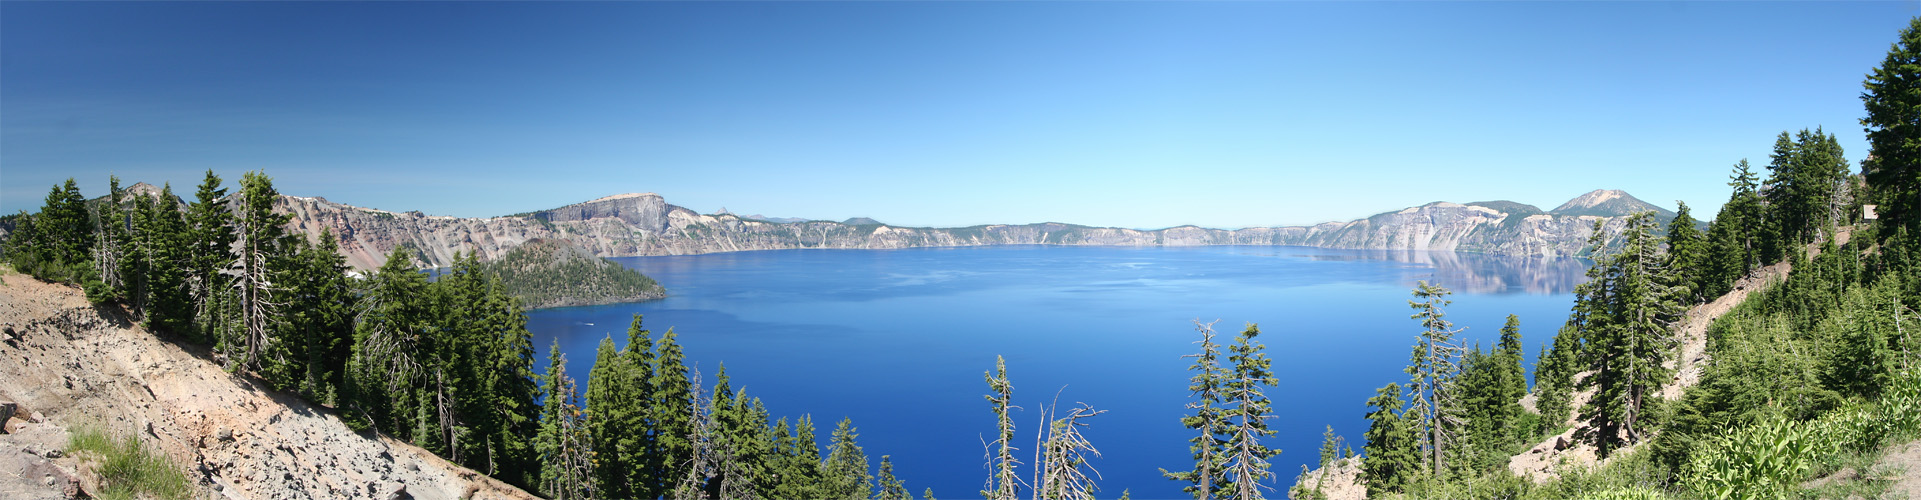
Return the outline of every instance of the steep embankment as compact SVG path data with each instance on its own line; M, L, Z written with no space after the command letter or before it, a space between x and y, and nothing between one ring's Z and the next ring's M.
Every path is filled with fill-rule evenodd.
M813 248L861 249L1028 244L1126 246L1297 245L1334 248L1457 251L1507 255L1555 257L1579 255L1596 221L1605 219L1610 236L1619 232L1619 215L1636 208L1659 209L1617 191L1597 191L1571 201L1557 214L1514 202L1432 203L1352 221L1290 227L1258 227L1230 230L1183 226L1156 230L1092 227L1059 223L938 228L897 227L860 219L784 223L740 217L729 213L701 214L669 203L653 193L623 194L529 214L488 218L459 218L377 210L334 203L318 198L283 196L276 208L295 217L289 227L316 238L324 228L335 234L351 266L363 271L378 267L394 249L401 248L422 267L449 266L455 252L474 253L484 261L494 260L515 247L534 239L562 240L602 257L693 254L750 250Z
M164 341L135 325L114 309L90 307L78 290L6 271L0 274L0 315L11 332L0 336L0 401L18 402L25 417L6 424L12 433L0 436L0 466L19 465L23 474L0 477L0 498L63 498L70 476L84 478L73 459L59 454L70 430L93 425L119 435L132 435L184 467L198 488L216 497L244 499L367 498L461 499L533 499L531 495L404 443L351 431L329 411L284 394L270 392L207 361L203 349Z

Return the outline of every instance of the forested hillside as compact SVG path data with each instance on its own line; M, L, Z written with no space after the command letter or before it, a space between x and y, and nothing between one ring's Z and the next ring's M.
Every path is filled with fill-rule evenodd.
M1328 429L1319 464L1351 470L1369 496L1384 498L1753 498L1876 496L1895 484L1881 454L1921 436L1921 20L1915 18L1864 84L1865 126L1871 147L1857 174L1834 136L1819 128L1779 133L1765 165L1732 164L1729 198L1703 232L1685 204L1665 226L1653 210L1615 218L1580 216L1593 264L1560 331L1538 357L1531 386L1524 376L1518 318L1510 317L1498 343L1486 350L1464 344L1446 314L1453 297L1444 283L1419 282L1409 301L1414 339L1403 383L1386 384L1359 411L1371 422L1356 453ZM430 282L400 246L365 277L353 278L333 235L294 233L270 177L249 171L231 195L210 170L189 202L164 189L129 193L113 178L105 201L90 204L71 180L53 187L40 211L17 216L3 250L10 266L48 282L72 284L102 308L116 308L160 334L207 346L212 363L333 411L353 428L402 439L466 467L554 498L909 498L887 455L870 462L849 419L838 420L823 451L812 415L776 419L759 399L733 388L723 366L710 376L689 368L673 329L655 337L635 315L624 343L604 338L584 388L566 375L567 359L555 348L547 374L536 375L523 301L471 253L454 253L451 270ZM1197 499L1264 498L1281 482L1269 462L1280 453L1262 441L1283 431L1270 423L1286 406L1257 325L1248 323L1229 343L1216 342L1212 324L1198 324L1187 403L1175 424L1190 430L1191 463L1172 464L1162 473ZM1101 479L1089 460L1100 453L1082 430L1104 411L1086 405L1038 407L1042 428L1028 451L1017 447L1013 378L1002 359L984 376L987 407L996 417L982 497L1091 499ZM1705 328L1699 357L1681 357L1686 311L1724 297L1747 297ZM1558 461L1541 475L1514 473L1514 456L1531 449L1591 451L1591 459ZM1319 234L1393 242L1405 234L1358 221ZM1504 221L1489 204L1423 206L1476 218L1475 228ZM1632 199L1599 191L1569 211L1636 209ZM1325 480L1297 482L1291 497L1325 497ZM1206 230L1174 228L1155 237L1207 240ZM600 206L553 212L584 219ZM861 225L870 237L888 228ZM1055 227L1038 225L1044 243Z
M1921 436L1921 215L1914 210L1921 197L1921 91L1921 19L1915 19L1865 84L1866 126L1872 149L1856 175L1833 135L1819 129L1780 133L1763 170L1739 160L1729 176L1732 194L1703 233L1684 205L1662 235L1651 212L1632 216L1619 242L1590 241L1597 258L1565 324L1537 361L1531 390L1518 380L1519 358L1505 346L1484 353L1459 345L1438 310L1447 292L1424 283L1414 293L1421 329L1406 385L1388 384L1368 404L1369 425L1356 479L1371 498L1877 498L1901 477L1879 459L1894 447ZM1318 471L1296 483L1295 497L1320 497L1332 489ZM1717 316L1698 339L1682 335L1683 313L1692 308L1700 318ZM1726 313L1704 306L1725 295L1739 303ZM1878 205L1879 218L1864 219L1864 205ZM1335 458L1323 453L1322 467L1332 472Z
M545 378L533 373L534 351L521 300L511 293L503 275L533 284L534 296L568 297L624 290L659 293L658 283L595 257L581 264L577 252L528 253L491 269L469 254L455 254L452 267L430 281L399 248L374 272L352 279L334 238L324 230L315 241L286 231L291 216L274 210L278 195L266 174L249 171L231 196L210 170L190 203L175 196L169 184L156 192L127 193L115 177L105 201L90 204L71 180L52 188L41 211L20 216L4 248L8 264L41 280L78 285L95 305L118 308L153 332L208 346L213 363L332 410L351 428L396 437L486 475L554 498L720 498L861 497L877 484L899 486L885 455L875 468L855 441L858 432L846 418L838 422L823 460L811 416L773 421L757 398L731 388L723 366L708 391L699 372L685 367L671 329L656 342L635 318L625 349L616 351L611 340L604 343L583 403L559 356ZM621 288L561 288L548 273L591 285L594 272Z
M528 309L635 302L665 297L665 290L655 280L562 241L536 240L519 246L496 259L482 264L483 269L499 277L509 294L515 297Z

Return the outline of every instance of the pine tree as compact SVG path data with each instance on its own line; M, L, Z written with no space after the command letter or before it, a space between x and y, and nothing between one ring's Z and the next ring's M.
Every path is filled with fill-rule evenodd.
M555 500L582 500L596 498L593 456L584 422L587 414L579 407L575 383L566 373L566 360L557 338L550 349L549 369L541 383L544 394L539 429L535 443L540 462L540 492Z
M262 355L273 340L271 334L280 309L285 303L279 296L282 288L273 282L275 267L281 266L284 226L291 216L274 212L273 205L278 196L268 176L259 172L248 172L243 177L234 220L239 250L236 272L236 282L242 321L239 339L222 339L221 349L229 369L265 371L267 364L290 362L285 359L263 359Z
M228 294L231 278L223 273L235 260L232 247L236 238L232 227L233 214L226 200L227 190L221 187L221 179L209 170L196 192L196 200L189 208L187 217L190 227L191 264L188 271L188 279L192 286L195 305L196 328L203 340L215 341L226 327L227 312L222 300Z
M1361 479L1371 497L1402 491L1421 468L1420 447L1417 435L1406 419L1400 413L1406 404L1400 398L1401 388L1398 384L1390 383L1378 390L1376 395L1367 402L1369 411L1365 416L1371 423L1365 435Z
M989 444L995 454L988 466L992 472L981 495L988 500L1014 500L1018 498L1019 479L1015 469L1019 463L1012 453L1017 449L1012 446L1014 427L1011 411L1020 407L1012 404L1011 395L1013 388L1006 374L1004 357L997 356L995 371L984 375L991 392L985 397L990 403L997 418L997 438Z
M37 214L25 216L19 232L9 240L9 257L18 269L43 280L87 285L89 280L97 281L89 257L93 247L94 227L84 199L81 195L74 180L70 178L62 185L54 185L45 199L45 204ZM104 285L94 286L92 300L106 300Z
M1537 360L1533 392L1536 396L1536 408L1541 417L1535 430L1535 435L1548 435L1558 431L1570 419L1573 382L1572 376L1578 369L1579 334L1572 324L1566 324L1559 330L1549 346L1544 346Z
M1833 222L1834 202L1849 170L1843 151L1834 137L1818 128L1814 131L1803 129L1791 138L1785 130L1778 136L1769 167L1771 172L1765 197L1784 245L1804 244L1820 236Z
M418 413L414 407L418 401L410 389L424 383L422 353L428 351L433 338L430 333L432 310L422 300L429 290L425 276L410 267L402 250L396 249L379 269L364 281L350 369L351 380L348 424L357 428L379 428L395 434L411 426L402 424Z
M126 192L120 187L120 179L116 176L110 176L109 193L104 204L100 205L97 214L98 223L95 227L94 246L91 251L96 276L110 289L113 297L125 299L133 296L136 290L130 289L127 277L137 275L141 270L136 262L127 259L126 251L131 239L129 228L130 217L124 205ZM139 314L139 304L135 303L135 314Z
M88 262L87 254L94 246L94 229L85 201L73 178L68 178L63 185L56 186L48 195L45 206L36 220L40 233L46 240L54 261L70 265Z
M621 473L626 476L625 480L635 496L651 498L665 494L663 478L658 476L662 468L660 461L664 457L656 440L659 427L653 417L650 401L655 391L652 385L658 365L650 331L643 328L643 315L635 314L628 330L628 342L622 354L623 364L622 379L615 390L623 392L619 399L627 404L620 416L626 420L618 424L623 430L617 445L629 462Z
M1327 425L1323 435L1323 443L1320 449L1319 463L1318 467L1324 469L1339 458L1339 444L1340 438L1334 432L1331 425Z
M126 233L122 247L123 256L119 266L123 281L122 298L129 307L134 317L145 324L151 315L154 291L152 281L156 273L156 245L160 244L160 237L154 233L156 224L161 223L158 205L154 196L138 196L127 200Z
M771 498L815 498L821 495L821 459L816 441L816 432L810 416L804 415L798 419L793 427L789 427L786 418L780 419L776 426L778 453L775 466L777 483L774 487Z
M879 488L873 500L912 500L912 495L904 485L902 481L895 477L891 460L889 455L882 455L880 462L877 483Z
M1868 115L1861 120L1870 146L1870 161L1864 163L1864 175L1880 204L1880 216L1890 227L1903 226L1913 233L1921 233L1921 17L1916 17L1901 32L1881 65L1869 74L1863 84L1865 90L1860 96Z
M537 422L529 416L537 412L539 390L534 380L532 336L524 312L498 279L489 274L476 272L484 292L483 310L478 316L482 321L472 323L484 329L468 349L469 355L483 369L477 374L483 390L463 402L463 412L473 417L477 423L473 439L479 450L470 457L469 463L483 465L490 475L513 484L529 487L537 484L539 467L530 437L537 431ZM469 255L469 265L477 272L479 264Z
M654 440L655 452L647 463L655 482L651 487L664 495L675 486L675 482L687 476L694 459L694 446L690 439L695 433L693 414L686 411L697 395L689 381L683 353L677 342L677 334L670 328L661 338L657 346L656 366L649 384L653 391L648 400L649 417L657 426ZM807 447L814 448L811 422L807 422Z
M633 420L628 416L634 405L625 399L627 392L620 387L627 379L626 375L630 370L611 337L605 337L599 344L595 360L589 374L586 396L590 418L587 425L595 455L596 469L596 489L606 498L638 498L633 485L628 482L627 472L637 466L634 462L642 457L628 455L629 449L621 445L621 440L630 431L625 424Z
M687 438L691 452L684 474L676 482L672 497L677 500L689 500L711 498L706 487L718 474L720 458L715 448L713 415L710 402L704 399L700 373L696 368L690 375L690 397L685 408L687 418L691 425Z
M1697 222L1692 216L1689 208L1685 202L1677 201L1678 208L1676 215L1667 228L1667 242L1669 250L1669 261L1667 266L1674 271L1677 283L1689 287L1687 298L1691 303L1705 300L1704 269L1706 262L1708 241L1696 226Z
M1166 478L1189 483L1182 489L1198 500L1212 499L1220 489L1227 485L1225 439L1228 432L1223 408L1224 372L1220 365L1219 345L1214 342L1213 323L1200 323L1197 319L1194 326L1201 336L1199 353L1182 356L1195 358L1195 362L1188 370L1193 372L1189 386L1191 401L1186 404L1186 408L1195 411L1193 415L1182 416L1182 426L1199 433L1189 439L1191 456L1195 462L1194 469L1180 472L1171 472L1161 468L1162 475Z
M1452 293L1445 288L1419 280L1413 294L1419 300L1409 300L1409 306L1418 312L1410 317L1419 321L1424 329L1418 336L1407 372L1412 378L1408 387L1412 404L1412 425L1422 438L1427 471L1438 477L1447 472L1447 447L1461 442L1461 435L1467 424L1461 399L1455 383L1461 372L1461 358L1466 350L1453 337L1460 331L1445 319L1444 307L1452 302L1445 298ZM1597 222L1595 238L1602 234Z
M1598 391L1583 413L1601 455L1639 439L1646 431L1636 426L1643 417L1640 411L1669 374L1662 365L1674 341L1668 327L1678 319L1680 288L1673 285L1657 249L1652 212L1630 215L1623 233L1624 244L1620 252L1596 263L1610 279L1589 282L1587 292L1577 300L1588 302L1586 309L1603 312L1585 316L1578 325L1595 346L1587 364L1594 373L1583 381Z
M1500 332L1500 337L1490 357L1494 376L1492 398L1485 413L1490 421L1486 427L1494 431L1488 436L1491 447L1484 447L1485 451L1492 452L1497 459L1504 461L1506 447L1529 438L1528 430L1522 430L1520 425L1526 410L1520 405L1520 400L1526 396L1528 389L1525 372L1522 366L1524 354L1518 316L1510 314Z
M168 184L163 187L159 200L148 205L150 211L143 217L145 242L141 245L151 266L147 280L150 292L149 307L146 323L149 329L177 334L185 334L190 331L193 315L191 290L187 281L187 268L192 260L187 223L178 207L178 201ZM340 363L331 366L344 366L344 356Z
M828 456L822 467L824 478L823 498L853 500L865 500L873 493L872 477L868 472L868 464L865 454L856 442L858 435L857 429L851 425L851 419L842 419L832 433Z
M1278 433L1268 427L1267 420L1274 417L1270 401L1264 392L1264 387L1277 386L1279 382L1272 373L1271 361L1264 351L1265 346L1254 339L1261 333L1256 325L1249 323L1229 349L1229 367L1223 386L1224 417L1227 422L1229 431L1224 447L1227 454L1225 467L1233 497L1242 500L1265 498L1260 488L1272 488L1262 483L1273 478L1268 459L1279 454L1281 450L1271 448L1261 443L1261 439Z

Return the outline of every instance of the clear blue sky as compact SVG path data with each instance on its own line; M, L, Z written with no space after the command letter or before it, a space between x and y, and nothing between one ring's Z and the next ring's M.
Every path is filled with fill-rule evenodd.
M1190 224L1229 228L1344 220L1425 202L1509 199L1549 208L1593 188L1616 188L1664 206L1686 199L1705 219L1725 200L1728 167L1744 157L1764 165L1775 133L1819 126L1837 134L1853 162L1864 156L1860 84L1917 10L1916 3L1496 2L1492 3L1096 2L509 3L505 2L181 3L39 3L0 1L0 212L37 208L51 184L75 176L88 196L104 194L108 174L189 190L209 167L233 183L245 170L267 170L282 192L371 207L460 216L492 216L548 208L616 193L653 191L689 209L831 219L868 215L893 224L946 226L1049 221L1145 228Z

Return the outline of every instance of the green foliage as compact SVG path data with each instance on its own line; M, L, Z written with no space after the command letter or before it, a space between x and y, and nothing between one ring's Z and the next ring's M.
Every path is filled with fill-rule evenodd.
M1451 290L1420 280L1412 293L1416 299L1407 303L1417 312L1409 317L1419 321L1423 329L1418 336L1405 371L1411 377L1408 387L1410 408L1403 415L1419 437L1419 452L1425 462L1424 469L1436 477L1446 474L1450 468L1450 459L1461 452L1457 446L1464 444L1468 415L1459 384L1465 350L1454 337L1459 331L1445 317L1445 310Z
M1704 297L1720 296L1730 290L1735 282L1764 261L1766 242L1772 239L1759 190L1758 178L1751 169L1747 160L1743 159L1735 165L1729 184L1733 189L1730 199L1725 203L1710 226L1707 241L1709 256L1698 271L1700 275L1700 291Z
M602 340L588 383L588 410L594 417L588 424L598 461L598 490L611 498L652 497L661 494L666 482L660 475L658 460L665 459L656 447L657 426L653 419L652 404L654 371L658 368L650 331L643 328L641 315L634 315L629 331L625 350L616 351L611 337Z
M91 492L103 499L116 499L155 498L177 500L193 498L192 484L182 469L163 455L146 449L136 435L117 440L98 429L82 429L70 435L66 452L97 463L101 482L101 491Z
M1582 413L1601 456L1641 438L1651 430L1640 425L1644 410L1657 395L1654 390L1668 379L1669 373L1663 365L1674 342L1669 327L1678 321L1685 287L1675 285L1671 269L1667 268L1654 240L1653 213L1644 212L1630 216L1623 232L1623 246L1618 253L1599 259L1589 273L1590 281L1577 287L1576 314L1569 321L1593 346L1584 363L1594 373L1581 382L1597 391Z
M873 500L912 500L912 496L899 479L894 476L890 455L883 455L880 462L877 480L878 488Z
M231 266L235 259L231 246L236 238L232 224L232 214L226 201L227 190L221 187L221 179L209 170L196 192L196 200L188 208L190 263L186 273L195 298L195 321L197 333L202 340L211 342L220 337L230 322L227 297L230 289L231 277L222 272Z
M1229 349L1228 366L1222 387L1223 407L1222 415L1229 432L1222 444L1226 455L1227 488L1231 488L1233 496L1242 500L1264 498L1262 482L1272 482L1269 459L1280 454L1282 450L1270 448L1260 440L1279 433L1268 426L1267 420L1274 418L1272 405L1263 388L1280 385L1272 370L1272 362L1265 352L1265 345L1254 339L1261 334L1256 324L1249 323Z
M1881 218L1889 225L1921 232L1921 16L1902 29L1881 65L1870 72L1863 84L1865 90L1860 96L1867 115L1861 120L1870 148L1870 161L1864 162L1864 176L1880 205Z
M857 443L858 432L849 419L843 419L837 425L831 436L828 456L822 467L823 481L821 498L831 499L864 500L872 494L873 478L868 472L868 464L865 454Z
M1421 467L1419 436L1400 412L1405 404L1400 398L1401 389L1398 384L1391 383L1377 390L1376 396L1367 401L1369 410L1366 416L1370 423L1365 440L1361 479L1371 497L1401 491L1415 478Z
M1014 428L1011 412L1018 407L1012 404L1011 394L1013 387L1007 376L1004 357L997 356L995 371L983 374L991 392L984 398L989 401L997 418L997 439L988 445L996 452L988 466L992 472L981 493L983 497L992 500L1014 500L1018 497L1020 481L1015 469L1019 463L1013 453L1015 449L1012 444Z
M694 397L682 351L677 342L677 335L671 328L661 336L656 345L655 366L648 384L653 391L648 397L648 419L655 424L653 453L645 464L652 478L651 487L660 492L669 492L677 479L685 476L694 454L693 439L695 432L691 414L687 411ZM803 418L806 425L805 450L816 451L811 422Z
M145 264L145 298L135 302L145 304L146 322L149 329L183 335L191 334L194 311L192 291L188 272L193 258L187 221L180 209L180 204L169 184L164 186L158 200L142 197L138 206L138 220L136 236L136 246ZM344 366L344 358L341 362L332 366Z
M62 185L55 185L50 191L41 210L33 215L21 214L20 230L8 240L8 261L19 271L45 281L79 284L88 284L98 281L98 275L89 256L94 244L94 226L85 202L74 180L70 178ZM97 283L87 296L96 303L110 299L112 295L110 287Z
M1829 233L1843 211L1841 203L1846 201L1841 192L1850 170L1842 149L1834 136L1818 128L1813 132L1803 129L1791 138L1785 130L1778 136L1769 166L1768 190L1764 194L1783 246L1804 244L1823 234Z
M653 279L558 240L535 240L519 246L484 266L488 271L498 276L510 295L518 298L531 309L577 305L589 305L636 301L664 297L664 289Z
M557 337L550 349L549 370L541 380L543 394L538 432L535 439L535 448L540 466L539 492L556 500L573 500L595 498L597 494L591 440L586 425L586 413L580 402L576 382L566 375L566 359Z
M1691 211L1685 202L1677 201L1678 211L1676 216L1667 227L1668 260L1666 267L1674 272L1675 285L1688 287L1685 296L1686 302L1690 304L1707 300L1707 296L1703 295L1705 274L1703 271L1709 245L1708 239L1697 227L1697 222L1691 215Z
M49 251L53 260L58 262L77 263L88 261L88 253L94 245L94 226L84 198L81 194L74 179L68 178L63 185L55 186L46 198L44 207L36 218L36 224L41 241L39 245Z
M537 433L538 389L533 380L531 337L518 304L469 256L456 256L456 267L431 284L396 252L381 269L362 282L361 303L350 360L346 402L351 424L409 437L416 444L440 454L454 462L528 488L538 483L539 469L532 440Z
M1212 324L1195 322L1196 329L1201 335L1199 353L1184 356L1196 359L1189 371L1195 372L1189 379L1190 401L1184 406L1195 413L1181 417L1183 427L1199 432L1189 439L1191 456L1195 462L1194 469L1174 473L1161 468L1161 474L1169 479L1186 482L1183 490L1198 499L1210 498L1228 484L1226 477L1227 456L1224 448L1229 431L1224 413L1224 379L1226 375L1220 364L1219 345L1214 342Z
M1909 439L1921 432L1921 373L1907 372L1898 377L1899 382L1873 405L1856 405L1829 412L1809 422L1777 416L1751 424L1706 441L1686 464L1684 482L1701 497L1715 499L1746 498L1778 498L1798 488L1798 484L1820 471L1833 469L1843 454L1874 450L1896 439Z

